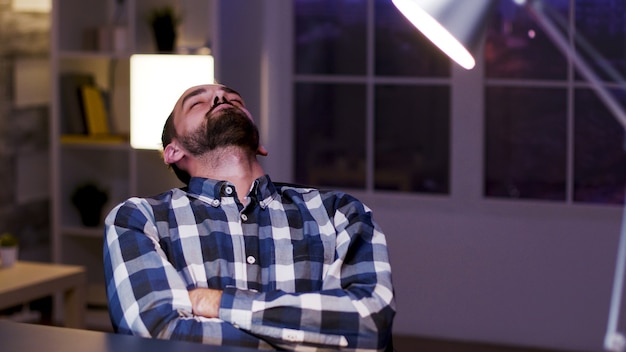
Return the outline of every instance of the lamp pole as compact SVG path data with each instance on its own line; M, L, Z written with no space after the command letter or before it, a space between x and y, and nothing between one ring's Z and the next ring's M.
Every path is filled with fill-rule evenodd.
M573 47L559 30L553 21L547 15L541 2L535 0L527 2L525 6L553 42L559 49L573 64L581 76L589 83L596 94L622 126L626 130L626 114L621 105L604 85L598 77L581 56L576 53ZM604 348L609 351L622 352L626 350L626 337L617 330L624 283L624 275L626 271L626 207L623 208L622 223L616 263L608 321L604 342Z

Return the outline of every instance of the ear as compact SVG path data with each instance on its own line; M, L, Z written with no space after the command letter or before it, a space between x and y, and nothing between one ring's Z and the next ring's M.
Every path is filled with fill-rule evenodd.
M168 164L174 164L179 161L184 157L184 151L180 148L176 142L177 141L173 141L165 147L163 151L163 158L165 163Z
M257 155L266 156L268 155L268 152L264 146L260 145L259 146L257 150Z

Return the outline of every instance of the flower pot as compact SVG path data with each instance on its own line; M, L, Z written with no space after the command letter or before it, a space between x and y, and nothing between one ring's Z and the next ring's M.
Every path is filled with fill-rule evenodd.
M0 254L1 266L4 268L8 268L13 266L17 260L18 258L18 247L0 247Z
M180 17L178 16L174 7L166 5L167 6L157 7L151 10L148 16L148 23L150 24L157 48L158 53L171 53L175 51L177 35L177 27L180 23Z
M103 206L99 204L86 204L85 206L78 209L80 216L82 224L87 227L96 227L100 224L103 210Z
M88 227L95 227L100 224L102 215L103 208L108 199L108 196L106 192L98 188L96 184L88 182L77 187L71 197L72 204L75 206L79 213L82 224Z
M176 31L174 27L165 22L166 23L157 23L153 25L153 33L156 43L158 53L173 53L175 48L177 35Z

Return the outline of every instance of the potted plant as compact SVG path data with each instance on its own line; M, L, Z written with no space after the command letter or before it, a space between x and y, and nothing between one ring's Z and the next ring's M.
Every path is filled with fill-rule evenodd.
M0 237L0 258L2 262L2 267L12 267L17 260L19 244L17 237L10 233L3 233Z
M152 9L148 17L148 21L152 29L156 43L158 52L173 52L174 50L177 36L177 27L180 22L180 18L177 14L173 7L168 5Z
M74 191L71 197L72 204L76 207L80 214L83 225L90 227L94 227L100 224L103 206L107 202L108 198L107 192L99 188L95 183L88 182L78 186Z

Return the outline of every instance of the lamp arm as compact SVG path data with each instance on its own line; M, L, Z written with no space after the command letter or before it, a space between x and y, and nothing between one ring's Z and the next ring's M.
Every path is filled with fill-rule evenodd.
M611 65L607 59L602 56L584 36L574 34L573 39L576 45L577 52L585 51L587 55L595 60L599 68L603 70L605 74L606 74L623 88L625 87L625 78ZM549 7L544 7L544 9L552 15L552 19L556 25L563 29L567 29L569 23L553 9Z
M598 77L581 56L576 53L573 48L556 26L541 9L538 1L532 1L527 4L527 8L552 41L566 57L570 59L577 70L586 81L589 82L596 94L622 126L626 130L626 114L621 105L602 83ZM617 326L619 319L619 315L624 283L624 276L626 269L626 207L624 207L622 218L621 232L618 249L608 322L604 342L604 348L609 351L618 352L622 352L626 350L626 337L617 331Z

